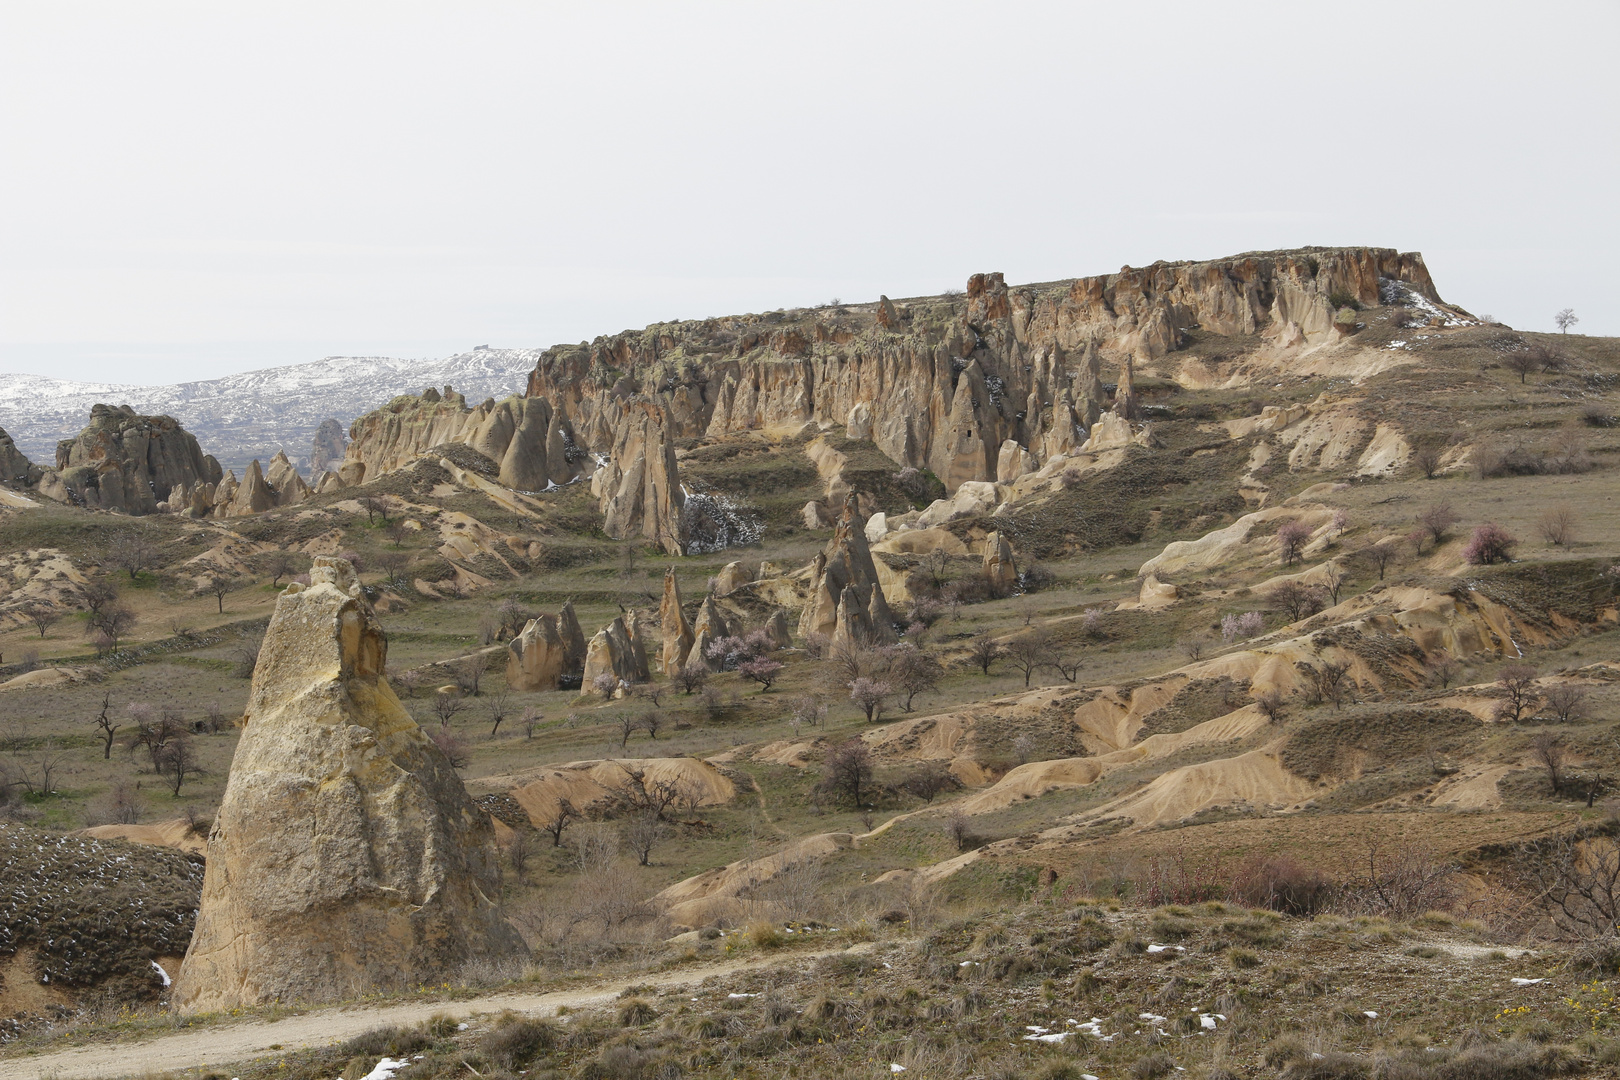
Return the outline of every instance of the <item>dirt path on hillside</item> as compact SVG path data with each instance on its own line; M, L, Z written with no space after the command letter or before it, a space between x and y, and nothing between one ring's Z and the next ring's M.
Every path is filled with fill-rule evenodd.
M611 1003L627 986L671 987L697 984L708 978L839 953L870 951L870 942L842 950L825 950L794 955L730 961L672 972L642 975L547 994L502 991L463 1001L409 1002L396 1005L337 1007L271 1021L248 1020L121 1044L107 1043L0 1058L0 1080L96 1080L242 1062L254 1058L326 1046L382 1026L414 1024L441 1013L459 1019L508 1010L542 1016L554 1015L561 1005L574 1009Z

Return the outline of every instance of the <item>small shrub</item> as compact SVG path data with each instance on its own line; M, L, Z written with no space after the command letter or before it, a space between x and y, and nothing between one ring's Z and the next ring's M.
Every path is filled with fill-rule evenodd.
M1231 948L1226 954L1228 962L1233 968L1241 970L1252 969L1259 966L1262 962L1258 954L1249 949L1239 948Z
M1168 1053L1160 1052L1141 1057L1131 1065L1129 1073L1136 1080L1159 1080L1170 1075L1176 1068L1175 1060Z
M787 941L781 931L773 924L761 922L750 926L747 933L749 942L755 947L767 949L781 947Z
M1486 523L1476 527L1463 551L1463 556L1468 563L1475 565L1486 565L1509 560L1513 549L1517 546L1518 540L1499 525Z
M543 1051L551 1049L557 1044L558 1034L555 1025L546 1020L527 1018L509 1012L497 1017L494 1028L480 1041L480 1050L483 1055L502 1067L511 1070L522 1068Z
M658 1014L656 1010L649 1002L638 998L625 1002L620 1008L618 1014L618 1022L621 1027L640 1027L650 1023L657 1018Z

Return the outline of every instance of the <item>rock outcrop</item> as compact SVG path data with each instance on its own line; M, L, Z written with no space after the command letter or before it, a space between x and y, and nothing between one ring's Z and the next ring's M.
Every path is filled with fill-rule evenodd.
M337 469L344 458L347 444L347 436L342 424L333 417L322 421L313 438L309 473L311 484L317 483L325 472Z
M559 688L563 677L581 675L587 651L570 605L562 616L543 614L529 621L521 632L509 642L506 681L509 688L522 691L554 690Z
M295 505L306 501L312 494L311 490L283 451L278 451L272 459L265 476L266 481L273 492L276 506L281 507Z
M931 469L952 492L964 481L996 481L1003 447L1010 440L1043 463L1083 442L1105 404L1100 366L1153 361L1180 347L1189 328L1313 345L1334 341L1332 296L1378 305L1381 281L1394 280L1434 303L1441 302L1420 255L1379 248L1314 248L1122 269L1119 273L1037 286L1008 286L1000 274L975 274L964 295L898 305L891 302L657 325L545 351L529 379L527 394L563 411L587 449L605 453L614 442L618 410L631 395L653 396L666 410L676 438L756 430L800 431L807 423L844 426L905 466Z
M92 408L90 422L76 438L58 444L55 468L44 472L37 481L38 492L48 497L92 509L118 510L135 516L156 513L178 485L189 490L199 484L217 484L222 477L219 463L201 451L196 440L169 416L139 416L132 408L98 404Z
M32 463L22 452L17 449L12 438L0 427L0 482L17 486L28 486L37 483L43 471Z
M497 403L492 398L470 409L463 397L447 386L442 393L429 387L421 396L404 395L354 421L339 474L351 485L403 468L427 450L448 443L464 443L499 465L499 483L518 491L539 491L552 484L564 484L582 475L590 464L586 454L576 446L573 429L565 415L544 398L511 397Z
M707 667L713 667L707 655L709 644L720 638L738 635L739 629L715 601L713 593L705 596L693 625L693 644L688 655L699 658Z
M643 537L674 556L685 553L686 536L681 510L686 498L679 482L673 439L673 426L666 409L651 398L640 397L614 403L612 425L614 434L608 462L592 476L592 492L600 499L606 534L616 539Z
M523 946L498 907L500 875L491 819L470 798L453 768L397 700L383 676L387 640L362 600L352 567L340 558L316 557L307 589L294 584L279 598L264 640L226 790L208 841L207 868L195 934L173 991L176 1006L184 1012L211 1011L273 1002L313 1002L441 981L469 961L519 954Z
M693 628L685 615L678 582L673 568L669 568L666 572L660 610L660 626L662 638L661 657L661 670L667 675L672 675L687 663L695 640Z
M616 619L593 637L587 646L582 678L582 689L587 692L594 692L596 679L603 674L613 675L621 686L649 682L650 674L638 618L633 610Z
M984 542L983 574L994 590L1004 595L1017 587L1018 575L1012 546L1000 532L988 534Z
M895 639L894 624L865 535L865 522L860 514L854 493L846 498L832 538L824 552L817 555L811 566L811 594L801 616L799 628L801 634L819 633L830 636L858 634L862 643L886 643Z

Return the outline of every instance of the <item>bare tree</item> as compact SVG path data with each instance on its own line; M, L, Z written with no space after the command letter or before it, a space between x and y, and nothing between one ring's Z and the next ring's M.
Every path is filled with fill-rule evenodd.
M377 567L383 572L385 585L392 587L398 587L406 584L408 578L406 571L410 563L409 555L403 551L391 550L380 552L376 558Z
M1394 538L1386 537L1357 551L1355 557L1377 569L1379 580L1384 580L1388 565L1397 558L1399 551L1399 541Z
M292 554L285 551L278 550L266 553L258 560L257 567L261 573L268 575L273 586L279 586L280 578L296 572L297 564Z
M1442 689L1447 688L1461 677L1463 668L1461 663L1442 650L1429 664L1430 678L1431 683L1438 683Z
M980 668L983 675L988 676L991 665L1005 654L1005 649L988 634L981 633L972 639L969 646L968 658L971 664Z
M1011 663L1024 674L1025 688L1029 686L1034 671L1049 665L1052 659L1053 652L1049 635L1043 631L1035 630L1023 634L1013 639L1006 647L1006 654Z
M641 717L630 713L626 712L617 717L621 731L621 751L626 750L629 737L642 728Z
M1303 557L1304 550L1310 539L1312 531L1309 525L1297 519L1285 520L1279 527L1276 536L1276 541L1279 558L1284 566L1292 565Z
M556 810L550 819L542 825L542 829L553 837L554 847L560 847L562 835L569 825L581 817L579 812L568 798L560 798Z
M92 619L117 602L119 595L118 583L110 577L103 577L86 582L80 589L81 598Z
M129 529L114 534L107 542L101 561L104 565L127 572L131 581L135 581L139 574L160 564L161 552L157 545L141 529Z
M515 829L504 846L508 863L516 880L521 884L525 879L531 854L530 838L531 834L528 829Z
M496 737L500 725L511 713L514 707L509 690L503 687L487 697L484 705L486 713L492 721L491 735L492 739Z
M1338 605L1346 580L1346 576L1344 572L1336 561L1331 561L1323 564L1321 587L1326 590L1332 605Z
M1416 516L1415 521L1436 546L1444 541L1452 528L1461 519L1448 501L1442 501L1427 508Z
M1620 924L1620 846L1613 835L1588 835L1583 831L1558 833L1537 845L1529 866L1529 874L1538 887L1538 901L1564 934L1585 940L1612 941Z
M1536 696L1535 685L1538 673L1534 667L1525 663L1506 664L1499 670L1497 684L1502 693L1502 698L1497 707L1497 719L1509 722L1517 722L1531 711L1532 704Z
M1375 841L1367 849L1365 876L1351 887L1362 905L1376 913L1399 919L1409 918L1427 911L1445 909L1457 895L1457 868L1451 863L1436 859L1419 848L1408 846L1385 850Z
M973 846L975 838L971 831L969 818L958 806L947 818L944 825L944 831L958 851L966 851Z
M663 834L664 824L656 813L649 810L641 813L632 818L625 829L625 839L628 846L637 855L640 866L650 866L650 853Z
M1053 656L1050 664L1067 682L1072 683L1076 682L1083 665L1083 653L1066 654L1054 648Z
M961 788L963 782L948 770L944 762L935 760L922 763L902 781L901 785L904 790L929 804L940 793Z
M1535 736L1530 745L1533 758L1547 773L1551 793L1556 796L1562 792L1563 782L1563 771L1568 762L1568 751L1562 736L1547 732L1542 732Z
M1211 639L1205 634L1201 632L1195 632L1177 640L1177 649L1191 661L1197 661L1212 644Z
M1443 458L1443 449L1439 446L1433 444L1418 447L1414 452L1412 458L1412 465L1427 479L1432 479L1439 473Z
M673 673L670 680L687 696L702 689L711 673L701 659L693 656L688 662Z
M163 747L158 763L158 771L169 779L172 786L172 793L177 797L186 778L200 771L194 747L189 735L182 730Z
M61 619L62 613L48 604L43 602L33 604L24 609L23 615L35 628L42 639L46 637L47 631Z
M1588 710L1586 688L1575 684L1564 683L1550 687L1544 695L1547 708L1559 722L1566 723L1584 718Z
M1543 511L1537 522L1538 531L1548 543L1558 546L1565 546L1573 542L1578 518L1573 508L1567 503L1551 507Z
M104 701L99 714L94 723L99 732L99 737L104 741L104 760L109 760L115 737L120 725L110 719L110 692L104 695Z
M1512 351L1506 354L1503 360L1504 366L1510 371L1519 375L1522 384L1526 382L1528 374L1538 371L1541 366L1541 358L1535 350L1526 348Z
M438 717L441 729L448 729L451 722L456 716L467 708L468 704L457 693L440 693L435 696L432 707L433 713Z
M478 697L481 679L488 662L488 657L481 653L476 652L455 659L448 665L454 681L464 694Z
M1273 590L1270 596L1271 602L1276 609L1285 613L1290 622L1295 622L1321 611L1325 604L1325 596L1319 587L1308 585L1298 581L1285 581Z
M465 739L458 733L447 727L442 726L430 732L430 738L443 754L452 768L459 770L467 767L470 763L470 753Z
M658 732L664 727L666 719L663 713L656 709L649 709L640 716L640 727L648 733L650 740L656 741Z
M1324 659L1317 667L1313 669L1316 693L1320 699L1331 701L1336 710L1341 707L1343 697L1354 684L1347 679L1350 666L1347 662L1331 662Z
M132 630L137 620L133 611L126 607L115 604L102 609L99 613L93 615L86 626L93 639L108 646L107 651L116 650L121 639Z
M846 795L851 805L859 807L862 803L862 798L873 778L873 767L869 748L862 738L854 737L833 747L827 753L821 787L830 793Z
M938 660L932 654L905 643L890 650L887 679L898 694L902 696L904 711L913 711L913 700L918 694L934 690L942 679L944 672Z
M1570 328L1580 321L1573 308L1565 308L1555 314L1555 322L1561 333L1567 334Z
M211 575L195 590L198 595L212 595L216 598L219 613L223 615L223 599L231 590L235 583L234 578L221 574L216 573Z
M368 519L368 524L375 523L376 518L380 516L384 524L388 524L389 503L384 497L368 495L360 497L357 501L361 508L366 512Z

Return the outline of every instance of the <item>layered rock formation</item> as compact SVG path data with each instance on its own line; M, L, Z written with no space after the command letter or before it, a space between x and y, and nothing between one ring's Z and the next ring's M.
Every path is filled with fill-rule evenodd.
M1103 410L1101 367L1159 358L1181 345L1185 331L1196 326L1220 334L1270 334L1277 343L1318 344L1334 339L1332 296L1377 305L1380 279L1400 281L1435 304L1440 301L1420 255L1379 248L1326 248L1244 255L1207 262L1166 263L1042 286L1009 287L1000 274L974 275L963 298L941 297L900 306L892 303L664 324L546 351L530 376L527 392L565 414L587 448L604 453L616 442L620 409L631 394L649 395L665 408L675 438L761 429L797 430L807 423L843 424L903 465L932 469L952 492L964 481L997 481L1005 445L1009 440L1041 462L1079 446Z
M673 425L667 409L648 397L638 397L612 403L610 410L613 439L607 462L592 477L592 491L601 501L605 533L618 540L641 536L674 556L685 553L686 530L681 511L686 498L679 481L673 439Z
M577 619L569 602L558 615L543 614L528 622L522 632L509 642L506 682L511 689L523 691L550 690L558 689L564 676L582 676L587 650Z
M37 483L43 471L17 449L12 438L0 427L0 482L20 486L28 486Z
M347 443L346 431L337 419L329 418L321 422L313 438L309 473L312 483L317 482L323 473L336 470L344 459Z
M800 634L820 633L841 641L864 644L892 642L895 638L894 622L865 536L865 522L860 514L854 493L847 496L828 548L811 562L811 596L800 617Z
M177 486L189 490L200 484L217 484L221 478L220 465L210 456L203 454L196 440L169 416L139 416L132 408L97 404L92 409L90 422L76 438L59 443L55 468L44 472L37 482L40 493L56 500L94 509L117 510L137 516L158 512Z
M592 638L586 649L582 687L587 692L594 690L597 678L603 674L612 675L622 686L647 682L650 677L645 647L638 618L632 609L625 615L617 618Z
M661 670L667 675L671 675L686 665L694 643L694 630L685 615L678 582L673 568L669 568L666 572L660 610L660 626L662 638L661 657Z
M277 1001L319 1001L442 980L468 961L516 954L523 945L498 908L500 875L491 820L470 798L454 770L397 700L383 677L387 640L363 602L353 570L345 560L317 557L307 589L293 585L279 598L265 637L225 795L209 838L206 873L195 935L174 988L174 1002L184 1012L210 1011Z
M443 392L429 388L420 396L404 395L354 421L339 473L348 484L359 483L402 468L428 449L448 443L464 443L499 465L499 483L519 491L539 491L551 484L565 484L583 474L590 462L576 444L571 423L549 400L512 397L497 403L492 398L471 409L462 396L446 386Z
M713 666L707 654L709 645L720 638L737 635L742 627L735 626L724 610L717 604L713 593L705 596L693 625L693 640L689 655L698 659L712 670Z

